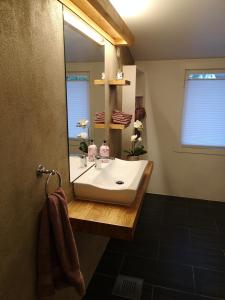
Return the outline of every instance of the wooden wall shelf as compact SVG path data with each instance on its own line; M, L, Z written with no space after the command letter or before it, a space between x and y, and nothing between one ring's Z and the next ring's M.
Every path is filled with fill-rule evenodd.
M83 201L78 199L72 201L68 204L69 216L72 227L76 233L76 231L89 233L123 239L130 240L132 239L136 226L139 216L142 205L143 199L153 168L153 162L149 161L144 171L144 173L139 186L135 200L132 206L128 207L123 206L99 203L87 201Z
M110 86L123 86L130 85L130 81L123 79L119 80L115 79L113 80L109 80L109 82L108 82ZM105 84L105 80L99 79L95 79L94 81L94 85L103 85Z
M99 79L95 79L94 81L94 85L104 85L105 84L105 80Z
M121 130L122 130L129 126L130 125L116 124L110 123L109 126L110 129ZM104 124L94 124L95 129L96 128L102 128L100 129L105 128L106 128L106 125Z
M130 85L130 81L123 79L121 79L117 80L119 79L115 79L113 80L109 80L109 85L114 86L121 86Z

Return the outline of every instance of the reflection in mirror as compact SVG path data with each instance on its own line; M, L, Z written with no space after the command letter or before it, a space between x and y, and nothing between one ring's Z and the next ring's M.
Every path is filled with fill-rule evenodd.
M68 139L69 147L70 171L70 181L72 181L83 173L93 163L87 162L87 167L84 166L85 162L79 157L86 151L86 147L90 141L90 138L94 140L95 144L99 147L104 139L104 129L96 129L93 125L96 112L103 112L105 108L104 86L94 85L94 79L100 79L101 75L104 71L104 46L100 45L81 33L68 22L64 15L64 32L65 54L66 76L67 100ZM79 124L80 120L88 120L88 124Z

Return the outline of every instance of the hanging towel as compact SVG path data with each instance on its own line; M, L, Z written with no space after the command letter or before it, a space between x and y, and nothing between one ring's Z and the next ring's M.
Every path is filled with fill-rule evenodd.
M37 257L38 273L38 281L37 286L39 298L51 296L54 294L56 289L58 289L69 286L74 286L80 295L84 295L85 291L85 287L83 277L80 268L78 254L72 230L68 216L68 213L66 196L62 188L58 188L54 193L48 195L47 199L41 212L38 242L38 253Z
M143 120L145 118L146 114L145 108L143 107L139 107L135 109L135 120Z

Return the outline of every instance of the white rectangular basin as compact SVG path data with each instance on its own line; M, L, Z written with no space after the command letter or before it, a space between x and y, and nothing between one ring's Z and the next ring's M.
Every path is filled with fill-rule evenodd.
M130 206L134 200L136 195L139 184L143 174L145 168L148 162L147 160L129 161L119 159L115 159L107 163L102 163L102 169L97 169L93 167L74 181L74 190L75 194L78 199L85 200Z

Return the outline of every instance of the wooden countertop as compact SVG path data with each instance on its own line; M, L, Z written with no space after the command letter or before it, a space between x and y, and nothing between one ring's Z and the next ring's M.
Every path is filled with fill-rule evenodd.
M132 206L128 207L116 205L99 203L95 202L88 201L84 201L76 199L68 204L69 216L71 224L74 230L77 231L96 234L99 235L103 235L115 238L125 239L129 240L133 238L133 236L138 219L142 204L144 195L152 172L153 166L153 162L149 161L144 171L137 193L135 200Z

